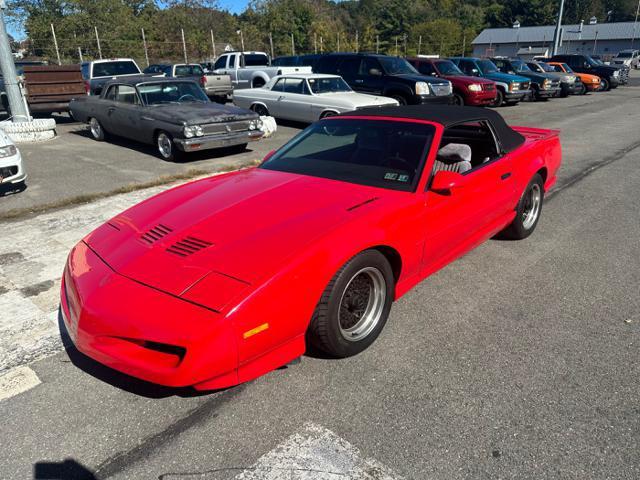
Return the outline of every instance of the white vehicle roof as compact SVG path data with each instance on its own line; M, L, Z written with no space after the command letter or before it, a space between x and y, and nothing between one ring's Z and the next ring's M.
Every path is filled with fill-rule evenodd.
M131 58L110 58L108 59L94 60L91 62L89 63L105 63L117 61L131 61L135 63L135 62L136 61Z
M338 75L332 74L306 73L292 73L288 74L284 74L273 76L264 86L264 88L271 88L275 83L275 82L281 78L297 78L306 79L331 78L342 78Z

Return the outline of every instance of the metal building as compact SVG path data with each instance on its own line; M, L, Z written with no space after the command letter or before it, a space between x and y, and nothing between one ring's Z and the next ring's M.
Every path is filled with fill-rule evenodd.
M584 53L592 55L599 55L606 60L614 56L621 50L634 48L640 49L640 23L630 22L603 23L599 25L593 17L588 23L563 25L559 53ZM522 27L517 21L512 28L502 28L486 29L479 34L472 43L474 56L516 56L518 52L522 52L529 49L539 51L552 50L555 26Z

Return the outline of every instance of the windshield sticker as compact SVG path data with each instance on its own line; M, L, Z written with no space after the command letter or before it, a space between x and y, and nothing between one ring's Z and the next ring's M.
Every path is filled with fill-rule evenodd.
M409 181L409 175L405 174L401 175L399 175L398 180L400 182L405 182L405 183Z
M389 172L384 175L384 179L387 180L397 180L399 175L397 173Z

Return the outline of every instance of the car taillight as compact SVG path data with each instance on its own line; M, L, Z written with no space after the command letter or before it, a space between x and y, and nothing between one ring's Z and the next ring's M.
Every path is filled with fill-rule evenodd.
M204 87L206 84L206 76L202 76L200 79L201 86Z
M85 91L87 95L90 95L90 83L89 81L85 81L84 84Z

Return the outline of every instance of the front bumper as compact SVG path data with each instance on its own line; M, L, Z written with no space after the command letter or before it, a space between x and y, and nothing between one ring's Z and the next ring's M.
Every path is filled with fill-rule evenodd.
M451 104L453 100L453 96L451 95L435 96L437 95L417 95L414 97L418 105L419 104L432 104L447 105Z
M0 184L14 184L22 182L27 178L26 172L24 170L20 152L18 151L15 155L0 159Z
M505 101L510 102L517 101L521 101L528 97L531 93L531 90L515 90L507 92L504 95Z
M467 92L465 96L465 101L467 105L474 106L483 106L490 105L494 103L497 95L497 90L489 91L483 91L481 92Z
M551 98L556 96L559 95L559 94L561 90L559 86L558 88L540 89L539 88L536 92L536 96L539 98Z
M188 152L220 148L244 144L253 141L259 140L265 134L260 130L253 130L234 133L211 135L191 138L187 139L179 138L173 139L181 150Z
M182 387L207 382L212 389L238 384L237 365L238 357L236 341L231 326L224 316L134 281L115 272L92 250L81 241L70 253L61 284L60 308L65 325L71 339L79 351L110 368L147 381L171 387Z

